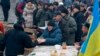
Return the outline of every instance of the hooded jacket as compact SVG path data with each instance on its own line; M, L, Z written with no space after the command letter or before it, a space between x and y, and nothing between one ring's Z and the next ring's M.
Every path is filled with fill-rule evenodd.
M6 49L5 50L5 55L8 56L15 56L24 54L24 48L31 48L35 46L36 44L37 43L33 43L31 39L28 35L28 34L25 33L23 28L18 24L15 24L14 27L14 29L12 29L6 32L6 33L3 40L2 41L3 46L4 48L2 50Z

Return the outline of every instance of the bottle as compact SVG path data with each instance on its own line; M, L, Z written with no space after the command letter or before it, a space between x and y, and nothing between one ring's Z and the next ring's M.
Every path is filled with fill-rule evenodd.
M58 54L56 50L55 50L51 51L51 52L50 56L58 56Z
M62 49L67 49L67 46L66 42L63 42L62 45Z
M34 42L36 39L36 34L33 32L31 36L32 41Z

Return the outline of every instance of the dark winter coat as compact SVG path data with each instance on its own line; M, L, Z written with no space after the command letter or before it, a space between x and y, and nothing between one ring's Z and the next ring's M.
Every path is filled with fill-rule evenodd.
M47 13L47 19L48 21L53 19L53 18L55 11L53 10L48 10Z
M43 38L46 39L46 42L42 44L45 45L53 45L60 44L61 43L61 39L62 35L61 30L57 27L55 27L55 29L54 27L52 31L48 31L48 29L45 30L42 35Z
M79 12L78 12L74 14L74 18L77 24L77 28L78 30L76 32L76 37L75 37L77 42L79 42L81 39L82 34L82 30L80 29L82 29L82 25L84 22L84 17L83 13Z
M65 42L69 45L73 45L75 41L75 33L77 29L77 25L75 20L73 20L75 19L71 17L66 15L67 16L63 17L64 18L60 21L62 22L59 22L59 26L62 31L63 36L62 34L63 38L62 36L62 42Z
M36 44L37 43L33 43L31 39L28 35L28 34L25 33L22 27L21 27L16 24L15 26L14 24L14 29L12 29L6 32L6 33L3 40L1 41L0 42L1 43L3 47L2 48L2 52L5 48L5 55L8 56L12 56L23 55L24 53L24 48L31 48L35 46Z
M45 26L45 22L47 17L45 14L47 13L42 9L43 10L38 10L37 14L36 15L36 19L38 23L37 22L38 26L44 27L42 26Z

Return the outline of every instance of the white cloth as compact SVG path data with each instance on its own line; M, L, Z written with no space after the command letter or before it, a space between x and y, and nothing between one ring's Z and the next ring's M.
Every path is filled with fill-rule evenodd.
M34 48L33 52L28 55L28 56L32 56L30 55L35 54L34 56L50 56L50 52L53 50L55 50L55 47L53 46L40 46L35 48ZM72 46L68 46L66 50L66 56L77 56L78 50L77 50Z

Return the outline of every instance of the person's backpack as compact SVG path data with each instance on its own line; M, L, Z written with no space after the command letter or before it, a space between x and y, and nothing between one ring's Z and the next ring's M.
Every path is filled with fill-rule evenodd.
M24 10L25 5L26 4L21 2L20 4L20 2L16 4L15 10L15 14L17 17L21 17L22 15L23 14L18 11L20 10L17 10L18 5L19 6L22 6L21 9Z

